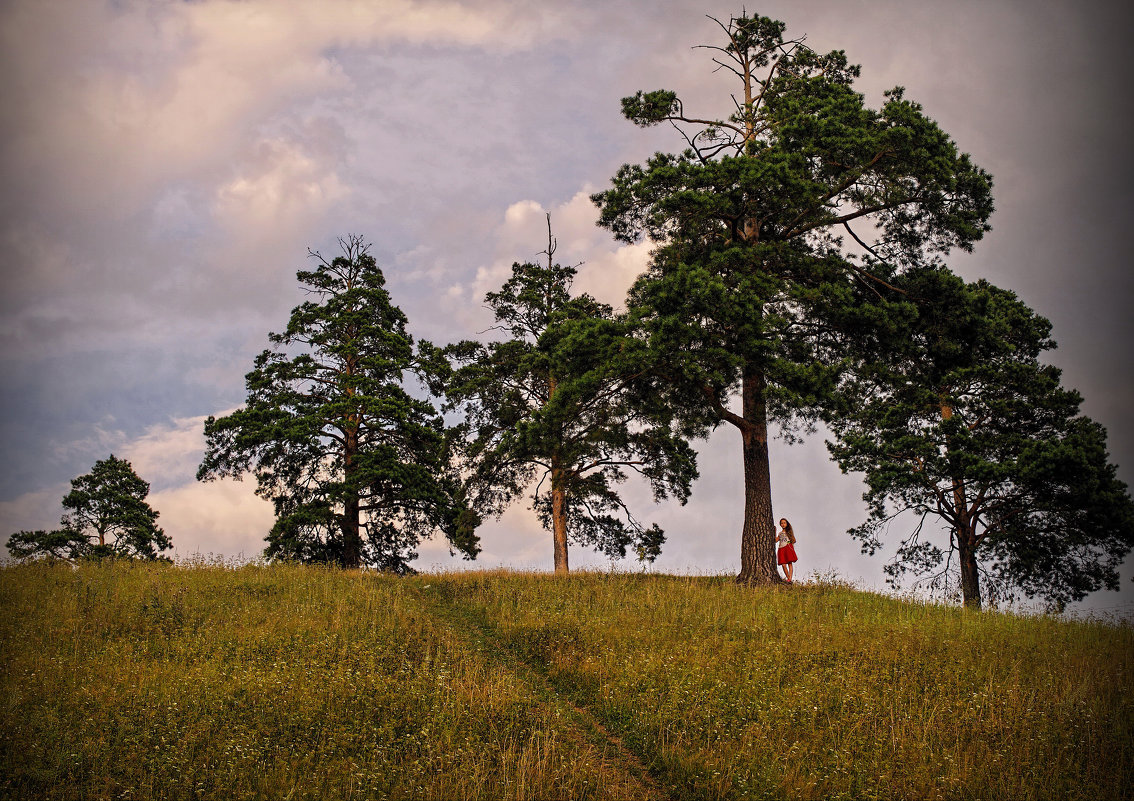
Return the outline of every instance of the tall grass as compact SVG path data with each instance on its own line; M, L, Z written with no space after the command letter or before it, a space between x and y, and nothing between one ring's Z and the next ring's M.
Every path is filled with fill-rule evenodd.
M1134 631L1130 627L966 611L862 593L833 583L767 590L738 588L730 579L588 574L564 578L508 573L431 575L407 579L297 567L169 567L115 564L76 569L35 565L0 569L0 795L18 798L398 798L473 799L642 798L1134 798Z
M410 585L400 579L296 567L179 569L119 564L72 569L33 566L3 569L0 587L0 789L6 796L28 798L291 798L602 798L602 760L572 743L565 723L511 672L487 660L423 612Z
M741 588L728 579L588 575L561 582L547 577L471 575L445 577L452 604L468 609L533 664L544 666L551 681L625 740L677 798L1085 799L1134 797L1134 632L1130 628L988 613L903 601L832 584L761 590Z

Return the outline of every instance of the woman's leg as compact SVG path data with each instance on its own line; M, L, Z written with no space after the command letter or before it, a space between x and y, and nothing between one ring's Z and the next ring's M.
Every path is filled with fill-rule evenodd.
M784 565L787 580L790 584L792 582L793 572L793 563L789 562Z

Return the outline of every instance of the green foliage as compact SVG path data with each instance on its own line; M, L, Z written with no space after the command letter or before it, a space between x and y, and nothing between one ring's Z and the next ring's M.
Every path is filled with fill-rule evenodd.
M643 380L651 382L651 393L675 413L679 429L688 436L702 435L722 422L731 422L743 431L771 419L779 422L786 436L807 429L820 410L829 407L833 391L845 366L846 339L868 329L878 311L870 285L848 278L844 262L835 255L819 259L791 244L768 243L751 247L739 245L720 249L668 246L657 251L649 268L630 290L629 301L633 322L644 335L648 363L658 367ZM746 409L735 415L729 400L744 389L745 378L761 385L755 399L763 405L763 418Z
M797 40L784 42L782 23L739 17L724 26L729 42L726 61L716 63L737 75L750 102L738 103L731 117L705 120L686 116L682 103L672 91L640 92L623 100L624 115L641 126L666 122L695 127L695 133L683 133L690 147L679 155L656 154L643 166L623 165L610 189L592 196L601 211L600 223L627 242L644 234L659 242L678 240L806 241L809 245L835 246L823 231L859 220L881 227L873 249L891 261L920 259L924 252L968 247L986 231L991 209L991 181L914 102L905 100L901 88L891 90L881 110L872 110L851 86L860 69L848 64L842 51L819 55ZM763 79L756 71L775 58Z
M404 313L390 301L383 275L360 236L339 240L344 254L328 262L316 253L318 268L296 274L314 298L293 309L285 332L268 336L274 348L261 352L246 379L247 405L226 417L206 420L207 450L197 476L203 480L255 472L258 494L274 503L277 521L268 536L268 556L357 567L363 564L397 572L407 572L419 540L441 529L454 549L473 559L479 549L474 531L478 520L461 502L459 484L449 467L447 431L431 402L411 396L402 385L407 373L429 382L439 367L415 351ZM434 348L423 342L421 352L432 353Z
M482 514L497 515L534 484L533 504L547 530L555 529L553 495L563 494L563 524L572 540L614 557L624 557L629 546L644 560L652 561L658 554L665 535L658 526L644 527L628 512L617 489L632 469L649 481L657 501L672 494L684 503L696 473L693 450L660 419L658 403L634 395L634 386L644 369L645 350L625 320L588 295L570 296L575 268L554 263L550 222L546 265L514 263L511 277L498 292L487 293L486 303L494 312L498 328L511 338L493 343L462 342L447 349L459 366L447 384L451 404L464 410L468 439L466 455L468 501Z
M593 195L603 224L619 239L631 243L644 235L658 244L650 268L631 289L630 313L648 337L650 353L666 356L665 369L655 375L657 393L665 395L687 433L701 433L725 421L740 429L744 444L746 510L742 546L742 580L774 579L767 422L779 422L791 437L798 424L806 426L837 402L833 390L845 365L846 342L869 334L886 307L869 302L898 271L956 247L967 249L988 230L992 182L900 88L890 92L882 109L870 109L852 86L860 71L839 51L819 55L797 39L785 39L783 22L744 14L719 24L727 39L723 46L708 47L718 68L739 81L729 116L694 118L673 91L640 92L623 100L623 113L638 126L672 122L689 146L679 154L656 153L642 165L623 165L607 190ZM728 406L735 394L742 396L739 413Z
M137 476L129 462L111 454L108 459L96 461L90 473L71 480L72 490L62 499L62 506L70 511L62 516L60 529L17 532L10 537L7 546L12 555L20 559L37 558L60 559L68 561L109 558L169 559L158 554L172 547L171 540L156 523L159 514L144 501L149 492L149 484Z
M1130 627L962 610L863 593L831 581L778 589L742 589L726 578L584 574L564 579L514 573L429 575L406 579L290 565L244 566L201 564L170 569L120 561L59 570L40 563L0 569L0 797L48 799L181 798L532 799L802 799L963 798L967 799L1126 798L1134 759L1134 632Z
M638 92L632 97L623 98L621 102L623 115L640 127L648 127L663 121L680 112L680 103L675 92L661 90L648 93Z
M953 555L964 560L970 549L986 575L985 592L991 600L1019 591L1059 606L1103 587L1117 589L1119 563L1134 545L1134 506L1106 453L1104 428L1079 413L1080 395L1061 386L1059 370L1038 360L1043 351L1053 347L1049 323L1008 292L983 281L968 284L942 268L910 271L896 281L910 299L905 318L875 350L864 349L855 379L847 384L849 404L831 423L837 439L828 446L843 470L865 473L870 519L850 533L862 540L865 552L877 552L893 518L908 511L916 523L888 568L895 581L909 570L946 589L953 585ZM923 526L927 520L942 520L952 533L943 549ZM962 587L967 603L980 599L975 586Z
M773 418L788 418L824 400L833 378L820 372L839 348L834 336L856 334L863 322L854 309L900 265L920 262L929 253L969 247L988 229L991 182L919 108L895 90L880 111L869 109L850 85L859 72L840 51L820 56L797 41L783 41L783 24L763 17L730 19L724 67L738 74L753 102L739 105L730 118L711 120L688 118L673 92L640 93L623 101L626 116L641 125L669 121L699 126L697 133L685 136L691 147L679 155L657 153L643 166L623 165L609 190L594 195L602 224L628 243L644 234L660 244L649 271L631 291L632 308L645 320L658 348L674 353L671 376L688 380L682 395L710 421L721 421L724 403L746 370L764 375ZM860 222L878 227L876 241L846 247L837 232L860 237L849 227ZM765 77L744 81L743 64L748 73L773 62Z

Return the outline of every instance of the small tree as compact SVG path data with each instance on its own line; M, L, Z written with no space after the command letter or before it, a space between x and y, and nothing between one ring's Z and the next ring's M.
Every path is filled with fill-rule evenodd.
M512 338L489 344L463 342L448 349L459 364L448 389L452 405L462 407L466 415L469 499L481 513L497 515L534 483L533 506L545 528L553 533L555 572L568 572L568 538L614 557L624 557L629 546L642 560L653 561L665 537L659 526L644 527L631 515L616 489L632 469L648 480L658 501L671 494L684 503L696 472L694 452L661 421L647 398L634 398L633 385L644 369L642 343L632 338L627 321L614 315L610 307L585 294L574 297L569 293L576 268L554 263L555 244L548 216L547 265L514 263L511 277L499 291L485 296L499 326Z
M368 565L395 572L407 572L419 541L440 529L455 549L472 559L479 550L474 530L478 520L462 504L459 483L450 469L446 427L431 402L411 396L402 385L407 373L428 382L437 367L415 352L404 313L390 301L383 275L361 237L350 236L340 242L343 254L329 262L316 252L317 269L296 274L314 299L295 308L283 334L268 334L274 348L261 352L246 379L247 406L225 417L205 421L206 453L197 475L200 481L255 472L258 495L274 502L276 523L268 535L267 556L337 564L350 569ZM422 351L435 350L424 342Z
M896 279L911 301L905 324L896 326L879 352L863 352L855 379L848 383L849 407L830 421L837 439L827 445L843 470L865 473L870 519L849 533L861 540L864 552L875 553L895 518L906 513L915 521L886 569L894 583L909 570L938 590L958 586L965 605L980 607L982 592L988 598L1010 597L1016 589L1045 599L1055 608L1102 587L1117 589L1117 567L1134 544L1134 506L1106 453L1104 428L1078 413L1081 396L1060 386L1060 370L1038 362L1041 351L1053 347L1049 324L1009 292L982 281L970 285L943 269L922 269ZM943 521L949 532L944 548L933 536L932 520Z
M860 72L840 50L823 55L784 35L783 22L744 14L721 23L723 46L709 48L720 71L737 84L728 116L695 116L672 91L639 92L622 100L623 115L639 126L673 123L689 147L678 155L657 153L643 165L623 165L609 189L594 195L602 225L628 243L644 234L658 243L649 270L631 290L630 309L646 330L658 363L668 362L656 386L690 431L704 431L721 424L733 425L741 436L745 494L739 581L777 582L769 457L769 422L806 425L831 403L844 348L839 337L856 336L862 296L886 280L890 267L920 262L924 253L969 247L984 233L991 210L991 181L898 87L889 92L880 110L872 110L852 87Z
M62 500L62 506L70 511L61 517L61 528L51 531L21 531L11 536L7 544L9 551L18 558L46 557L71 561L93 558L137 558L149 560L168 559L158 554L172 547L171 540L156 523L159 514L144 501L149 492L149 484L137 476L129 462L110 455L108 459L97 461L90 472L71 481L72 489Z

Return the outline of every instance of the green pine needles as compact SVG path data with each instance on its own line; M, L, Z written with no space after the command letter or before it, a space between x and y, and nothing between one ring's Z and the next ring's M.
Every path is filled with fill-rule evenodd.
M20 531L12 535L7 544L10 554L19 559L41 558L73 562L91 559L121 558L169 561L161 552L172 548L172 541L156 523L159 514L145 501L151 486L136 474L130 463L111 454L107 459L96 461L90 472L71 481L72 490L62 499L62 506L69 511L62 516L60 528L55 530Z
M829 421L836 436L828 448L843 470L864 472L869 520L851 531L868 553L877 552L892 521L901 516L912 523L894 527L905 533L887 570L894 582L910 571L930 588L960 595L966 605L980 607L982 599L1010 599L1018 592L1044 599L1056 609L1102 587L1118 590L1118 566L1134 544L1134 506L1106 451L1106 432L1099 424L1079 414L1080 394L1061 386L1059 370L1038 360L1043 351L1054 347L1049 324L1009 292L982 281L968 283L938 267L908 271L896 284L907 293L906 316L893 315L896 324L878 349L866 347L844 389L848 403ZM947 531L943 548L936 530L942 523Z
M645 236L658 244L649 269L630 290L630 313L642 326L650 351L669 360L656 385L686 432L697 435L725 422L735 427L742 437L745 495L740 582L777 582L768 447L769 423L807 425L833 403L847 339L859 336L872 321L863 317L864 299L887 286L894 270L956 247L966 249L985 232L992 208L990 179L897 87L878 111L870 108L852 86L860 71L839 51L819 55L800 40L785 38L782 22L743 14L720 24L724 43L708 48L719 71L736 81L730 114L694 117L673 91L640 92L623 100L623 115L640 127L672 122L687 146L680 154L655 154L642 165L623 165L610 188L593 196L602 224L627 243ZM739 410L729 403L739 394Z
M431 402L409 395L402 382L409 375L428 383L437 372L428 342L416 351L403 312L390 301L383 274L360 236L340 240L342 255L328 261L315 252L316 269L296 274L313 298L294 309L284 333L268 335L273 347L260 353L246 378L247 406L225 417L205 421L207 449L197 477L203 480L254 472L259 495L273 502L277 521L268 536L267 556L356 567L366 565L394 572L407 572L419 541L440 529L454 549L471 558L477 554L476 517L463 503L459 480L449 468L449 439L444 422Z
M693 450L670 426L663 409L640 393L641 379L648 372L647 351L627 319L588 295L571 296L570 288L577 269L553 262L556 246L548 216L547 264L517 263L500 291L488 293L485 299L506 339L491 343L461 342L447 350L458 364L447 390L452 407L463 410L468 441L465 452L469 499L481 514L497 515L534 484L533 505L544 527L553 533L555 572L568 572L568 539L621 559L629 547L642 561L654 561L665 537L658 525L644 526L631 513L616 489L633 470L648 481L657 500L671 495L684 502L697 475Z

